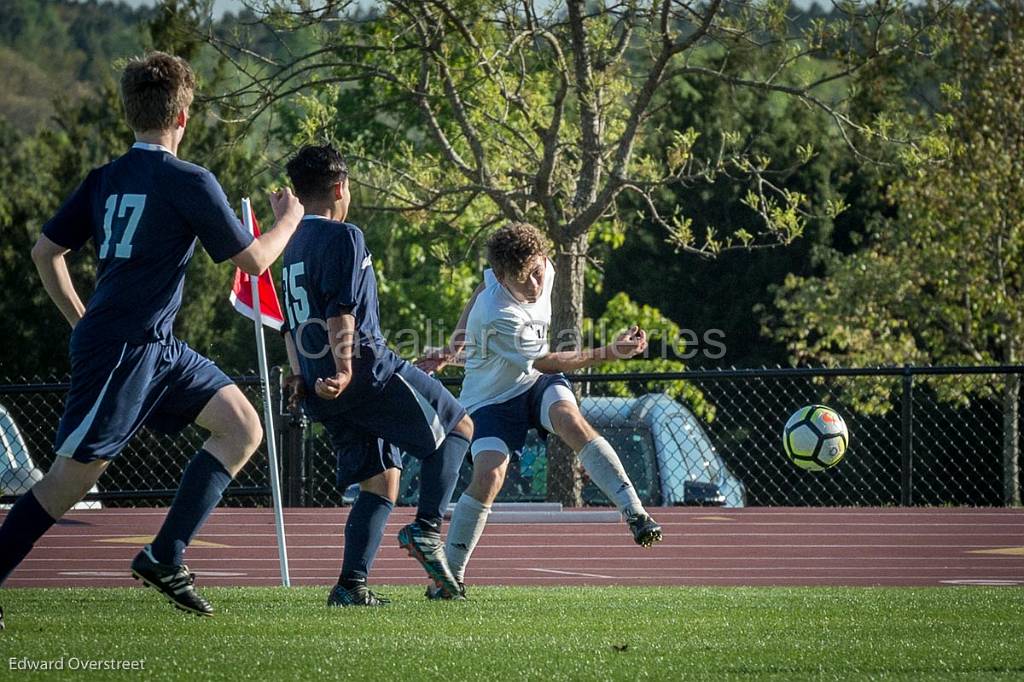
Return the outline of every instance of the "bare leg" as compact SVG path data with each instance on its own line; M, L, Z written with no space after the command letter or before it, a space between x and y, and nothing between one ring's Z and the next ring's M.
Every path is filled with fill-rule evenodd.
M109 464L109 460L97 460L87 463L82 463L64 456L58 456L47 473L32 489L33 494L46 512L55 519L59 519L73 506L82 499L85 495L96 483Z
M263 439L263 432L259 417L250 402L236 385L230 385L222 388L213 396L196 419L196 424L210 432L208 439L204 443L203 448L220 462L233 478L247 462Z

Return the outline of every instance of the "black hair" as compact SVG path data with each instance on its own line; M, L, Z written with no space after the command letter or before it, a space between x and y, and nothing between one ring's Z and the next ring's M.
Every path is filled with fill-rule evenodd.
M344 181L348 176L348 166L339 151L329 144L319 146L305 146L287 163L286 170L299 200L322 200L327 198L333 185Z

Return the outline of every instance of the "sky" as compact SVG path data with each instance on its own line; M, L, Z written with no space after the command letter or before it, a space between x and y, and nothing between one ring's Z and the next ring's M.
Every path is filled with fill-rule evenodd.
M243 4L241 0L215 0L214 5L214 13L215 17L220 17L226 12L230 11L237 12L243 8ZM134 7L145 6L153 6L158 4L158 0L122 0L127 4Z

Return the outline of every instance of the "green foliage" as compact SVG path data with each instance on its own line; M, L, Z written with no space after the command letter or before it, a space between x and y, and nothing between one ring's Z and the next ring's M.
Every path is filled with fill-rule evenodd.
M618 360L593 367L590 373L603 374L638 372L680 372L686 369L684 362L675 358L686 354L686 337L678 325L651 306L637 304L624 293L619 293L609 300L604 313L597 319L585 319L583 328L584 338L591 340L590 346L601 346L611 344L617 336L632 326L637 325L648 332L648 341L651 350L647 359ZM702 392L689 381L644 381L640 393L655 392L665 393L686 403L693 413L709 422L715 419L715 406L706 400ZM634 395L633 387L625 383L615 382L600 387L609 395L625 397Z
M1024 152L1024 50L1020 41L991 39L1006 30L1017 35L1024 26L1024 15L1018 7L996 14L970 7L959 15L952 51L961 56L949 77L952 84L940 90L948 97L940 117L952 127L945 138L935 143L951 155L947 163L922 165L891 183L886 194L897 210L895 217L866 226L864 248L852 254L822 251L823 277L788 277L776 295L778 314L767 331L785 342L795 362L855 365L918 363L971 364L1019 362L1024 336L1022 272L1024 265L1024 196L1021 186ZM936 391L947 400L964 400L963 388L956 384L931 382Z
M836 192L827 156L810 172L818 176L803 184L796 176L812 167L821 149L891 147L884 160L920 166L947 152L928 124L903 102L883 97L876 106L860 106L861 75L926 60L942 31L932 32L940 11L918 10L905 3L841 4L827 20L812 21L784 1L689 6L678 3L592 3L561 5L538 2L387 2L374 15L355 17L355 3L330 0L291 13L283 0L258 2L259 15L287 41L307 41L307 51L279 51L245 41L246 52L218 42L238 55L255 116L278 96L285 135L294 143L325 137L341 140L361 169L365 206L404 214L388 224L428 245L426 253L450 260L454 254L472 254L478 237L503 220L529 220L547 231L557 247L556 263L573 281L555 290L555 328L573 332L582 323L584 287L604 293L601 274L586 267L587 252L620 248L645 215L680 253L716 257L729 251L792 244L808 231L821 232L851 203ZM728 198L727 220L709 220L680 208L679 197L710 189ZM662 127L666 107L683 119L685 102L703 107L704 101L717 103L702 120ZM785 131L765 145L777 125Z
M23 294L3 298L0 311L13 327L20 350L0 358L0 376L64 376L69 369L67 355L68 327L41 287L29 254L44 224L90 170L124 153L133 141L133 134L124 122L117 88L111 77L93 85L88 96L54 101L56 128L42 127L34 134L19 133L0 118L0 176L7 190L0 199L0 222L5 236L0 251L0 285ZM215 265L199 247L186 276L184 303L176 322L175 333L231 370L250 370L255 364L251 324L232 310L227 301L234 269L228 264ZM238 127L216 121L202 102L197 102L179 154L211 169L221 182L233 206L239 207L242 196L252 196L258 214L269 224L273 217L265 197L272 179L259 174L262 166L255 151L231 142L241 133ZM153 43L155 48L188 53L191 47L180 39L192 33L181 30L181 23L189 21L195 8L184 2L178 13L163 12L157 39L178 37L179 42ZM87 300L95 279L95 255L91 245L69 256L72 278L83 300ZM274 362L284 360L281 344L270 344ZM214 74L199 74L210 86Z
M143 22L153 14L151 9L134 9L123 3L90 1L72 3L59 0L4 0L0 20L0 71L4 87L0 89L0 114L24 132L31 132L54 112L53 100L58 97L65 103L87 96L91 86L113 77L112 63L115 59L142 52Z
M771 182L786 196L807 198L801 205L812 210L802 221L802 238L786 248L741 250L721 254L717 259L697 258L674 249L682 232L691 234L684 241L719 231L725 225L739 243L752 244L761 228L757 208L761 198L750 181L739 182L720 177L665 187L656 194L656 206L663 215L674 212L671 232L646 217L643 205L628 195L622 205L633 207L638 217L619 251L598 250L605 259L603 291L589 301L596 308L619 290L657 307L672 319L684 321L701 336L712 328L723 331L729 364L761 365L784 362L785 350L762 339L754 308L769 303L768 285L782 281L788 272L808 273L812 268L812 246L844 242L850 225L860 227L871 196L850 181L866 173L824 113L777 94L763 97L754 92L739 90L709 77L677 77L667 84L658 99L643 153L657 164L666 158L681 130L705 131L695 140L691 156L714 160L722 149L746 148L755 156L772 159ZM849 192L859 202L848 208L845 197ZM752 192L751 207L743 201Z

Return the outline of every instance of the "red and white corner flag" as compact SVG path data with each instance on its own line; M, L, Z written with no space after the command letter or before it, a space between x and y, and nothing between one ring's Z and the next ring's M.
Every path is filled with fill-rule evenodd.
M258 296L263 324L279 331L284 323L283 314L273 281L270 269L258 276L259 291ZM253 309L253 296L252 277L240 269L236 268L235 278L229 299L233 307L241 314L251 320L255 320ZM253 236L259 237L260 229L255 214L249 208ZM249 204L247 200L243 202L243 214Z
M273 411L268 362L262 325L268 325L279 331L283 323L283 317L269 269L255 279L237 269L230 301L235 309L253 321L255 334L264 410L264 422L273 507L278 544L281 581L284 586L290 586L290 581L278 464L276 436L274 432ZM249 199L245 197L242 201L243 225L257 238L260 233ZM254 313L254 309L261 312L259 318Z

